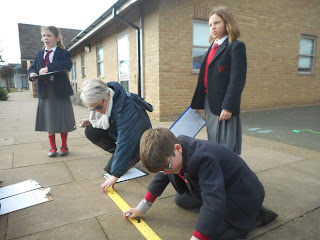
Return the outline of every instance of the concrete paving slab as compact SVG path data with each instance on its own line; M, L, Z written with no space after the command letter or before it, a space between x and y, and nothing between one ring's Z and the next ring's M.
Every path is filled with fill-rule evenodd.
M59 227L47 230L30 235L25 237L17 238L17 240L44 240L42 239L51 240L104 240L108 240L107 239L96 218L88 219L69 224Z
M11 137L6 137L0 138L0 146L10 145L14 144L14 137L10 136Z
M241 156L252 170L255 172L263 171L264 170L269 169L287 164L288 163L295 162L303 160L303 158L302 157L293 155L289 153L275 150L273 150L261 147L257 147L255 148L247 149Z
M103 177L104 172L105 174L104 168L109 160L111 155L110 154L106 156L93 157L82 159L77 159L64 162L67 166L69 170L75 181L79 181L87 179L91 179L99 177Z
M13 153L0 153L0 169L11 169L13 166Z
M35 149L32 151L23 152L19 152L15 153L14 158L14 167L21 167L34 165L41 164L56 162L72 160L92 157L103 156L103 154L99 151L97 151L89 145L80 145L76 146L73 146L73 147L69 149L69 155L68 156L60 157L58 153L57 157L53 158L48 157L48 149L43 149L39 150ZM25 154L28 153L27 155Z
M263 184L265 188L266 194L264 205L279 214L280 218L287 222L312 210L319 207L320 197L320 183L318 179L309 174L285 166L274 168L274 169L261 172L257 174L260 180ZM310 165L310 162L304 160L304 166ZM304 169L310 168L309 166Z
M51 187L51 194L53 198L53 201L48 202L24 209L11 213L8 222L8 239L13 239L35 233L62 226L79 221L92 218L104 214L119 210L118 209L109 197L101 191L99 188L101 181L96 179L97 180L84 181L56 186Z
M0 216L0 240L6 240L7 229L8 215L9 214Z
M62 162L54 162L52 163L20 168L16 168L8 170L0 170L0 175L2 179L5 179L4 184L8 185L14 184L31 179L32 179L38 182L41 186L46 187L63 184L74 182L74 180L71 175L66 165Z
M276 239L287 240L315 240L320 239L319 233L320 225L320 209L318 208L317 210L313 211L291 221L281 226L258 237L253 238L259 240L272 240Z
M155 233L162 239L175 239L179 240L190 239L197 219L198 211L192 211L184 210L176 206L174 203L173 197L163 199L157 199L153 206L142 218ZM142 235L131 222L124 220L121 211L118 211L113 213L104 215L98 217L98 221L106 234L109 240L126 239L144 239ZM125 231L121 231L120 229L125 229Z

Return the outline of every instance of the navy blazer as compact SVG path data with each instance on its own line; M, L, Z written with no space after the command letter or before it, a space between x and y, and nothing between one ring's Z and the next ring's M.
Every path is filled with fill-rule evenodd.
M148 188L148 191L157 196L160 196L170 181L179 194L182 194L188 187L192 195L203 202L196 225L195 229L204 234L212 239L216 239L221 223L225 221L235 227L244 230L248 231L256 227L256 220L259 210L261 209L265 194L263 186L256 175L247 165L242 158L223 146L209 141L195 139L182 135L178 137L182 146L182 150L184 178L188 181L183 181L179 175L175 174L170 174L166 175L161 172L157 173Z
M72 63L71 59L70 52L64 49L57 47L54 55L52 63L47 63L48 72L61 71L65 70L66 71L70 71L72 67ZM63 73L55 74L54 77L53 85L55 92L56 96L61 98L73 95L73 91L69 80L67 72L61 72ZM44 59L44 54L45 48L36 53L34 61L32 65L28 70L28 74L35 73L38 75L41 68L42 68ZM38 92L38 98L46 98L46 85L43 80L38 80L37 88Z
M247 68L246 51L245 43L235 40L230 45L227 38L218 49L214 57L208 66L207 83L207 90L209 106L212 113L216 115L220 115L222 108L232 112L232 115L238 115L240 112L241 94L245 85ZM205 90L204 83L204 75L207 58L212 45L206 53L201 63L197 86L191 103L191 108L196 109L204 109Z

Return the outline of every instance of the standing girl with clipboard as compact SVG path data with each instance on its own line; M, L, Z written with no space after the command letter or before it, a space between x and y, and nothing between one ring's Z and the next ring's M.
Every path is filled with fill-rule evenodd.
M32 77L52 72L62 71L46 79L40 78L38 81L37 88L39 101L37 111L35 130L48 132L48 136L50 144L49 157L56 157L57 151L55 137L55 133L60 133L61 139L60 156L64 156L68 155L67 139L68 133L74 130L75 121L73 109L70 96L74 94L66 71L71 71L72 63L69 51L65 50L62 41L59 31L56 27L52 26L43 27L41 31L42 39L46 47L37 52L33 63L28 72L29 76Z
M196 109L205 109L208 137L209 140L223 145L239 155L241 154L242 140L242 134L240 118L240 109L241 95L245 84L247 68L246 52L246 48L243 42L236 40L241 34L231 12L227 7L217 7L209 14L210 42L212 44L202 60L197 86L191 104L191 108Z

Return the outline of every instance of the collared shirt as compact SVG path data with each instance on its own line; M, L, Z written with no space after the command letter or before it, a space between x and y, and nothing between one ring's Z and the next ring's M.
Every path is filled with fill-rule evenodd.
M221 45L228 37L228 35L225 36L219 40L215 40L214 43L214 44L218 43L216 44Z
M49 50L46 48L45 49L43 58L45 58L46 54L46 52L51 50L53 51L49 54L49 59L51 64L52 63L55 51L57 47L54 47Z

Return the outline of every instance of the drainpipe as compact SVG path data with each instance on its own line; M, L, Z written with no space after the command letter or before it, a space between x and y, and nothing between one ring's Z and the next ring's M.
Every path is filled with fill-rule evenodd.
M113 17L130 26L136 29L137 43L137 70L138 88L138 95L141 96L141 64L140 47L140 28L134 24L125 19L120 16L116 14L116 9L114 6L112 10Z
M144 4L143 2L139 5L140 9L140 37L141 49L140 53L141 59L141 95L144 99L145 97L145 85L144 87L145 78L144 71L145 73L144 64Z

